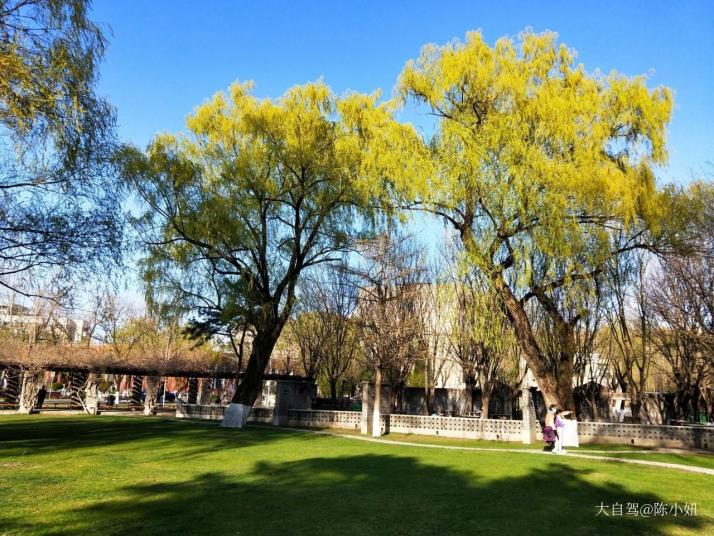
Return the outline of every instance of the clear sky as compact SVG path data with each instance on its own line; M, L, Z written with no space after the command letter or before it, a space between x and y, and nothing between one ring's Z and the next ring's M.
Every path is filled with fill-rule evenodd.
M236 79L255 81L257 96L279 97L287 87L322 77L339 94L349 89L367 92L379 88L388 96L405 61L418 55L421 45L431 42L442 44L454 38L462 38L468 30L480 29L489 43L504 35L516 35L525 28L558 31L561 41L578 51L578 58L589 71L615 69L627 75L649 74L651 86L666 85L675 91L675 110L669 132L670 166L660 174L663 181L685 181L697 174L714 175L714 1L680 2L660 0L616 2L462 1L314 1L246 2L222 0L95 0L93 19L111 27L110 44L99 89L117 107L121 137L143 147L156 132L181 130L186 115L198 104Z

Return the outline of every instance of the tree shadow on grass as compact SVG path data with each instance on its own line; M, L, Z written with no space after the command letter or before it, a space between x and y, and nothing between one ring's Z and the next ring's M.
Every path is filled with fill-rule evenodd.
M589 473L554 461L531 470L528 474L488 480L471 473L423 463L412 457L366 454L339 458L314 458L282 463L258 462L250 473L241 475L208 472L177 484L155 483L125 487L121 491L122 498L101 499L81 510L67 510L51 527L35 520L5 529L59 535L82 534L173 534L318 535L325 534L356 535L383 534L409 535L492 534L501 536L515 534L618 535L622 534L663 535L676 527L703 533L713 529L703 517L613 517L597 516L597 505L631 502L650 504L665 501L653 494L636 494L616 485L589 481Z
M0 457L20 456L26 454L60 454L74 450L121 446L123 451L152 449L163 452L165 459L179 458L188 459L213 452L217 449L239 448L284 439L308 441L313 438L306 434L297 434L268 427L251 427L240 430L220 428L218 421L187 421L150 417L104 417L90 416L37 418L33 416L0 420Z

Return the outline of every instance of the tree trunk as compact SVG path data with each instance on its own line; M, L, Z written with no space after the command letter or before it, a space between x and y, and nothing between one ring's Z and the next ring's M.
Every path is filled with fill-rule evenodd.
M271 330L257 332L253 344L244 377L238 386L226 411L221 427L243 428L246 424L252 407L262 390L263 374L268 364L274 347L282 329L282 325L276 325Z
M519 346L529 367L534 373L547 405L554 404L560 408L575 411L572 383L573 373L573 352L569 345L560 348L560 354L557 375L550 369L544 356L532 331L531 325L523 305L513 294L500 273L490 279L505 306L507 315L516 335ZM573 333L561 333L558 337L562 340ZM567 329L564 325L559 327Z
M197 403L200 405L206 405L211 403L211 393L210 378L201 378L199 381L198 391L197 398Z
M590 389L590 400L592 411L592 417L595 422L599 421L599 413L597 405L597 400L599 395L599 391L595 389Z
M382 383L382 370L381 365L377 365L375 376L375 385L373 411L372 436L377 437L381 436L381 399L382 395L381 391Z
M333 404L335 404L337 399L337 380L333 378L332 377L329 381L330 385L330 394Z
M94 373L90 373L87 378L84 387L83 410L88 414L95 415L99 413L99 394L98 389L101 379Z
M481 404L481 419L489 419L489 409L491 398L490 392L487 392L482 389Z
M632 422L640 422L641 416L641 402L638 397L631 397L630 403L632 416Z
M18 413L30 414L35 407L42 380L42 371L36 371L26 370L21 373L21 384L20 389Z
M144 400L144 415L152 415L154 412L154 408L156 395L159 382L159 377L155 376L146 376L146 383L147 385Z
M474 392L475 386L473 382L470 381L466 382L467 400L467 412L473 414L474 412Z
M5 372L6 383L5 398L5 403L19 405L20 394L21 386L22 372L15 368L8 368Z
M198 397L198 382L199 382L198 378L190 378L188 381L188 389L187 404L196 404Z
M426 415L432 415L434 411L435 387L434 385L430 385L425 389L426 399Z
M131 393L129 403L132 405L137 405L141 403L141 394L143 382L143 376L138 375L134 375L132 378L131 389Z

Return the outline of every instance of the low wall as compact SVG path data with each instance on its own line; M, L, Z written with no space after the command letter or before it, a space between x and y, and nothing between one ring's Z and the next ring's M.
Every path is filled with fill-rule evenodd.
M359 430L361 422L361 412L353 411L317 410L289 410L289 425L292 426L312 428L333 428Z
M583 444L599 443L626 444L645 447L695 448L714 450L714 427L650 425L614 423L578 422L579 441ZM439 417L393 414L382 416L383 429L388 432L446 437L520 442L522 438L522 421L455 417ZM307 410L288 410L288 426L311 428L327 428L360 430L361 412L353 411ZM223 418L226 406L177 404L176 417L181 418L219 420ZM254 407L251 412L248 422L269 424L273 422L273 409Z
M213 420L222 420L225 413L226 406L217 405L184 404L178 403L176 409L176 418ZM248 422L257 423L271 424L273 419L273 408L252 407Z
M382 416L385 428L389 432L410 434L429 435L458 438L487 439L506 441L521 441L521 421L449 417L436 417L392 414ZM311 428L321 428L360 429L361 412L318 410L291 410L289 422L291 426Z
M389 432L461 438L508 441L522 441L522 421L510 420L469 418L461 417L447 417L393 414L388 416L389 422Z
M694 426L678 426L616 423L578 422L578 434L580 443L609 443L653 447L696 448L714 450L714 427Z

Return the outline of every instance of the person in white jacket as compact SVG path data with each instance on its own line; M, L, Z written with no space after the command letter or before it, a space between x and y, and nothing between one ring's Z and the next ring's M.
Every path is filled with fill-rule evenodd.
M566 423L565 416L572 413L569 411L565 411L558 409L556 413L554 422L557 434L555 445L553 452L557 454L565 454L565 450L563 448L563 444L565 436Z

